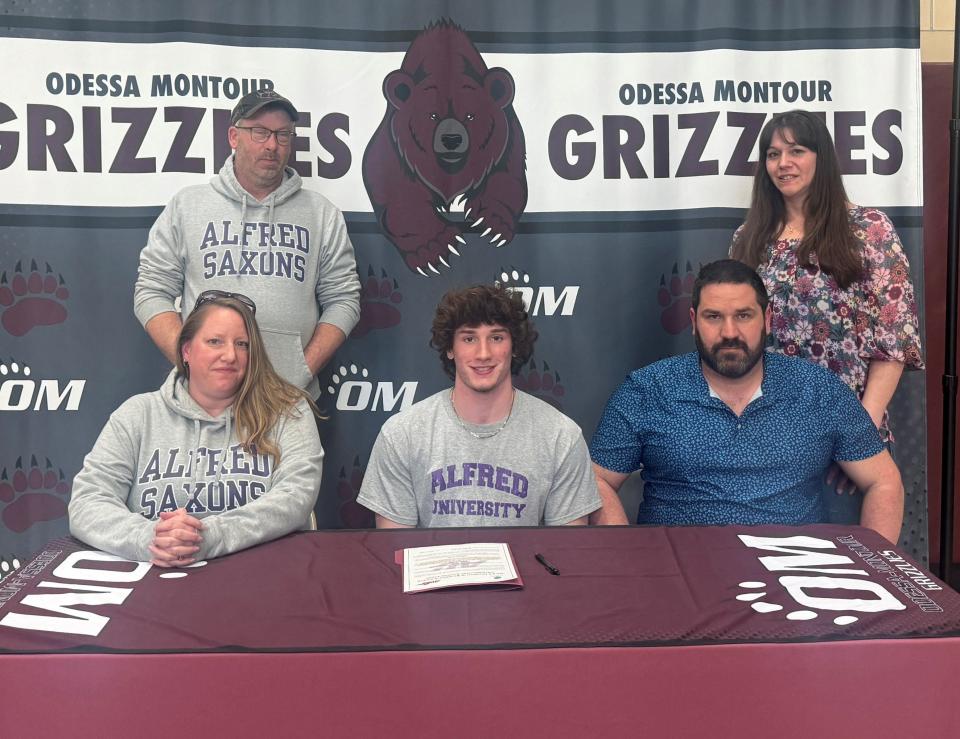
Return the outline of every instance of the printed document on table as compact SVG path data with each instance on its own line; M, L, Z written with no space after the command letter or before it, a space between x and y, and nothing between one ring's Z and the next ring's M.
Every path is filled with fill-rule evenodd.
M469 543L454 545L443 545L402 549L404 592L415 592L452 587L497 585L502 586L522 587L522 581L519 576L508 543Z

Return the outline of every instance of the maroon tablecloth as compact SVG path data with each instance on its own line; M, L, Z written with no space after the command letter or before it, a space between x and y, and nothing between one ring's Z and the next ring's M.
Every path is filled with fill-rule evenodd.
M105 558L72 539L55 541L0 584L0 653L65 652L349 651L620 646L809 641L945 636L960 635L960 596L926 573L879 536L859 527L821 525L802 527L460 529L456 530L350 531L303 533L177 573ZM403 594L394 552L399 548L472 541L508 541L526 586L512 591L466 590ZM533 557L539 551L562 572L553 577Z

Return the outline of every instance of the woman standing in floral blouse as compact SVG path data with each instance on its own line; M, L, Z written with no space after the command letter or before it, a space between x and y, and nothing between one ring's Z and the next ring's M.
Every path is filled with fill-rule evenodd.
M754 182L751 206L744 224L735 232L730 255L756 268L771 295L773 348L783 353L805 358L833 370L857 395L887 442L891 440L886 411L905 367L922 369L917 311L907 258L891 220L878 209L852 205L847 199L834 146L825 124L812 113L796 110L774 116L761 131L758 150L765 167L758 167Z

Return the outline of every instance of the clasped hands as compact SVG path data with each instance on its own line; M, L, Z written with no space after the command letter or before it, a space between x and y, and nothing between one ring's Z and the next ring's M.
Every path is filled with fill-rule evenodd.
M202 540L201 530L205 527L200 520L186 513L184 507L173 511L160 512L160 517L155 526L153 542L148 547L153 556L151 564L165 568L186 566L194 562L194 555L199 551Z

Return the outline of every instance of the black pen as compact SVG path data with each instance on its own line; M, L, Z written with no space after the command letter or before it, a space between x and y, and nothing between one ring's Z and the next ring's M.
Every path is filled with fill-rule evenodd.
M555 575L560 575L560 571L554 566L549 562L546 559L543 555L539 553L535 553L535 558L550 574Z

